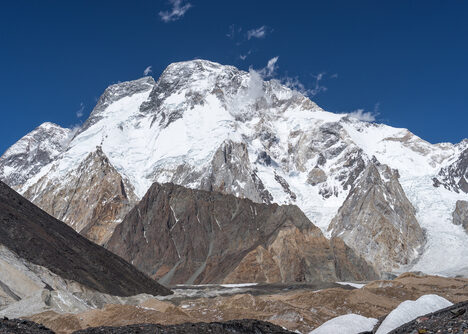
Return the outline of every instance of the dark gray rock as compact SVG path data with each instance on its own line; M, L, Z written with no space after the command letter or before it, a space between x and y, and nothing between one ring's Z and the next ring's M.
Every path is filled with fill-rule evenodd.
M199 323L187 323L176 325L165 325L147 324L133 325L118 327L104 327L90 328L74 332L73 334L159 334L193 334L198 333L203 334L207 333L220 334L249 334L253 333L258 334L286 334L293 333L278 326L264 321L245 319L243 320L233 320L225 322Z
M148 277L119 257L81 236L70 227L49 215L22 197L2 182L0 182L0 243L20 257L34 264L45 267L62 278L78 282L89 288L108 294L120 296L130 296L145 293L156 295L167 295L171 292Z
M40 324L34 323L35 322L19 319L12 319L4 318L0 320L0 334L17 334L15 333L22 334L54 334L53 331Z

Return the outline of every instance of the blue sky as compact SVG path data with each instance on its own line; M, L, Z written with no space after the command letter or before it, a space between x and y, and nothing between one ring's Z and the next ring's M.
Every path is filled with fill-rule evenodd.
M43 122L51 121L68 127L85 121L103 90L112 83L139 78L149 65L156 79L170 62L200 58L231 64L243 69L264 67L271 58L278 57L276 79L295 78L308 90L311 98L327 111L350 112L362 109L375 115L377 121L408 129L430 142L457 142L467 137L468 101L468 1L395 0L391 1L260 1L179 0L101 1L35 1L9 0L0 3L0 88L1 132L0 152L4 150L22 136Z

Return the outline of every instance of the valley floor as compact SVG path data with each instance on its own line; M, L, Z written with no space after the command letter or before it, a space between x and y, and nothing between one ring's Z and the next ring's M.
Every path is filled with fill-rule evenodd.
M255 319L267 321L293 331L308 333L330 319L346 314L352 313L371 318L382 318L405 300L414 300L426 294L436 294L454 303L468 301L468 279L431 276L421 276L406 273L391 281L380 280L371 282L360 288L343 285L330 284L265 285L224 286L220 285L198 286L182 286L176 287L174 296L149 298L137 305L107 305L101 309L95 309L75 314L63 314L53 311L47 311L28 318L59 333L68 333L89 327L110 326L123 326L144 323L167 325L191 322L215 322L239 319Z

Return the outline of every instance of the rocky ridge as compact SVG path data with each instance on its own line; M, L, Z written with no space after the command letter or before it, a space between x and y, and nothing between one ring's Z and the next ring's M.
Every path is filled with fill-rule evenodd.
M364 280L376 278L374 270L339 239L327 240L318 228L312 224L296 206L279 206L275 204L263 204L220 193L189 189L172 184L159 184L155 183L144 197L116 228L106 247L111 251L127 260L144 272L165 284L243 283L256 282L301 282L351 280Z

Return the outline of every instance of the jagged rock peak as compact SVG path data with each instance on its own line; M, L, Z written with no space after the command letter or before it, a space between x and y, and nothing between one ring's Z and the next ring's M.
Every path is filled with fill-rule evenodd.
M424 234L416 219L416 210L406 196L398 180L399 176L398 171L392 169L385 165L380 164L374 158L353 187L338 213L329 226L333 236L339 236L358 254L374 265L379 272L391 271L403 265L407 265L416 260L425 242Z

